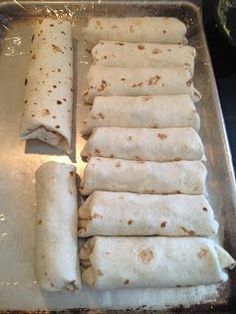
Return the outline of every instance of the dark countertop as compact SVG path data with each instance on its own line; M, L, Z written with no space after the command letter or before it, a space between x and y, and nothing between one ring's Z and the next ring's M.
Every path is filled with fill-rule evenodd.
M203 11L205 30L209 47L210 52L214 70L218 88L221 104L226 126L229 141L234 164L234 168L236 171L236 47L231 46L228 41L219 29L216 24L215 18L214 17L213 4L216 0L203 0Z

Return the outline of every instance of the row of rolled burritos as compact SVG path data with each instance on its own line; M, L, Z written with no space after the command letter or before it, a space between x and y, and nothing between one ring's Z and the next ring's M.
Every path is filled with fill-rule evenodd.
M201 140L196 132L200 127L200 120L194 105L201 97L193 84L195 49L181 44L186 43L186 26L174 18L91 18L83 31L85 39L96 45L91 51L94 63L88 74L88 88L84 93L84 101L93 104L89 117L84 123L82 134L92 134L81 155L90 159L80 186L81 195L89 196L79 210L75 166L51 162L43 164L36 172L36 193L37 199L35 272L40 287L50 291L80 291L82 282L97 289L128 288L171 288L214 284L228 280L225 269L235 267L235 261L226 251L212 240L197 236L211 236L217 233L218 225L211 207L204 195L207 170L200 160L204 160L204 150ZM25 79L25 108L21 128L21 139L35 138L69 152L71 148L71 128L73 100L73 60L72 25L67 21L48 19L36 21L31 39L28 73ZM78 255L78 237L93 237L83 245ZM107 145L108 140L113 141L115 145ZM156 180L152 175L155 171Z
M130 18L125 19L125 24L118 19L91 18L83 32L86 39L97 43L92 52L94 63L91 67L87 76L88 88L84 93L84 102L89 103L97 103L104 108L99 116L103 121L94 121L93 111L83 132L87 133L97 126L109 126L109 120L112 120L113 126L132 127L131 125L149 127L178 127L180 119L184 116L186 126L192 126L195 122L188 119L194 115L188 112L195 109L193 103L199 101L201 97L198 91L194 88L192 77L194 69L195 48L176 44L182 42L186 32L186 26L181 22L172 18L146 18L142 19ZM61 21L48 18L35 21L32 34L27 75L25 79L25 91L24 110L20 134L21 140L37 139L60 148L70 154L71 146L73 95L73 51L72 26L69 21ZM171 106L177 117L174 122L173 118L159 118L160 111L167 106ZM126 107L131 110L133 106L137 107L136 120L127 109L124 118L126 122L121 125L117 118L117 111L121 114ZM145 100L149 110L146 122L142 116L143 112L142 105ZM127 36L122 35L124 27L128 29ZM150 34L149 26L152 25L154 33ZM112 114L114 107L116 107L116 113ZM141 43L145 37L147 43ZM145 96L146 100L139 96ZM98 41L102 38L107 40ZM151 120L154 115L156 119Z

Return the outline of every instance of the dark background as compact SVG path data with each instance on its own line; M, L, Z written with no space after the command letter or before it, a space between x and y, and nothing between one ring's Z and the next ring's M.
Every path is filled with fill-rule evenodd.
M235 169L236 171L236 47L232 46L217 25L217 20L215 16L215 7L218 1L214 0L203 0L203 15L206 35L213 65L219 93L228 136ZM236 18L235 23L236 25Z

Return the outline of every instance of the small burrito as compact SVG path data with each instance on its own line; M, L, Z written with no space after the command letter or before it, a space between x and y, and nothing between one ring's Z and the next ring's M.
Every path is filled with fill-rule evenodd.
M159 68L147 67L142 68L134 67L109 67L98 65L91 65L87 78L88 84L88 90L83 93L84 100L88 103L92 103L95 96L140 96L161 95L165 94L168 95L185 94L190 96L194 102L198 102L201 98L200 94L194 87L192 77L190 71L180 67Z
M25 105L20 134L21 139L25 140L30 139L38 139L51 145L56 146L69 153L71 141L72 108L73 100L73 72L72 35L72 26L70 22L57 20L48 18L36 21L31 40L30 60L28 67L28 73L25 79Z
M136 128L100 127L95 129L86 143L84 148L81 153L82 157L96 156L134 160L156 161L160 162L186 160L200 160L204 159L204 148L201 139L196 131L191 128L174 128L158 129Z
M140 96L136 97L122 96L105 96L107 97L99 96L94 98L94 102L87 121L84 121L82 132L84 134L89 134L96 127L106 127L110 126L117 127L144 128L166 128L187 127L191 127L198 131L200 128L200 118L192 101L189 95L160 95L158 96Z
M218 228L218 224L214 217L213 211L209 203L203 195L149 195L129 193L94 191L79 209L79 237L86 237L96 235L118 236L131 235L151 235L174 236L209 236L217 233Z
M202 162L198 161L186 161L166 162L162 163L147 161L136 161L97 157L91 157L85 169L83 178L81 184L80 190L82 195L88 195L97 190L120 192L132 192L144 194L201 194L205 193L205 183L207 171Z
M36 234L35 239L36 243L35 266L36 277L40 288L50 291L57 291L61 290L74 291L79 290L81 286L77 241L77 222L78 218L77 205L76 168L72 165L68 165L55 162L44 163L36 172L36 195L37 201L36 224Z
M157 237L101 237L97 236L87 241L80 252L80 257L81 263L84 268L82 275L82 281L88 285L97 289L130 288L165 288L184 287L215 284L228 281L228 275L224 270L228 268L231 269L235 267L235 260L221 247L212 240L203 238L179 238Z
M190 46L176 45L171 45L147 43L130 43L126 42L104 41L100 41L92 50L93 60L97 63L105 66L126 67L183 67L190 70L192 76L194 72L194 61L196 54L196 49Z
M87 26L83 30L84 39L95 44L99 42L99 40L108 40L132 42L143 42L173 44L187 43L186 35L187 29L184 23L175 18L167 17L140 17L118 18L110 17L112 18L96 17L90 18Z

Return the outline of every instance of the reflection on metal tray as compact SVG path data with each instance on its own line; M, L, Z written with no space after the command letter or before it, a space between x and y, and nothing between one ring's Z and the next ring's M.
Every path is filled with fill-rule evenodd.
M235 296L236 291L235 272L231 272L231 279L227 284L216 286L169 289L145 289L99 292L84 287L78 295L63 293L49 293L40 291L35 280L33 268L34 250L34 219L35 207L34 174L38 166L49 160L71 162L70 157L59 155L56 151L44 144L36 142L30 144L30 149L25 149L25 143L19 141L19 126L23 109L24 79L26 73L31 25L28 20L37 15L66 16L75 22L75 38L79 37L78 29L81 17L87 17L92 15L111 16L174 16L184 21L188 27L189 43L197 49L196 70L194 78L196 86L201 92L203 96L202 102L196 106L201 118L201 136L205 146L207 158L209 199L214 209L221 226L218 239L236 259L236 230L233 225L236 218L235 185L231 158L219 101L201 19L200 1L66 1L23 1L19 3L5 1L0 4L1 40L0 73L0 136L1 140L0 153L0 202L0 310L44 310L85 309L136 310L166 310L179 307L183 313L185 306L200 312L206 309L224 309L230 305ZM82 173L84 165L79 157L84 141L79 135L82 118L86 113L80 102L80 95L85 83L85 75L91 61L79 43L75 41L75 46L78 53L75 62L75 75L77 87L76 104L74 114L74 123L77 119L77 129L74 133L76 140L76 153L72 161L77 161L78 173ZM46 154L39 154L46 150Z

